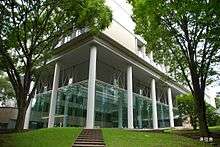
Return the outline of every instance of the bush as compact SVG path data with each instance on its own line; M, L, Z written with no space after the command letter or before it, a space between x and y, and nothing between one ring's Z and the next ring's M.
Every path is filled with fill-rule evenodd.
M206 115L208 126L216 126L220 118L218 114L216 112L216 108L215 108L208 104L206 104Z
M198 120L195 110L195 104L194 97L189 93L190 94L181 95L176 97L177 103L178 108L181 116L185 116L185 115L190 117L190 122L193 127L193 129L195 129L197 128ZM214 126L218 124L220 124L220 118L218 114L216 112L217 109L213 107L209 104L206 103L206 117L208 125L209 126Z

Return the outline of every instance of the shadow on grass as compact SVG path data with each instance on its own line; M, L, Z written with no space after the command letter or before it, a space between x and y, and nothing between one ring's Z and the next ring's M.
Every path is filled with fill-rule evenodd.
M191 138L195 140L200 141L200 139L201 139L205 140L204 139L203 137L202 139L199 133L199 130L184 129L182 130L167 130L163 132L168 133L169 133L182 136L189 138ZM210 127L209 130L210 132L208 137L209 137L208 139L212 138L211 139L211 141L206 140L211 144L217 146L219 146L220 144L220 126L215 126L217 127Z

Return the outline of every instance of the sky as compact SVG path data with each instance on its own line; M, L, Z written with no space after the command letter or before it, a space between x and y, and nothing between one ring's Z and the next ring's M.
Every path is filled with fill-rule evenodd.
M216 96L216 92L220 92L220 81L219 80L215 82L208 86L207 87L208 90L211 96Z

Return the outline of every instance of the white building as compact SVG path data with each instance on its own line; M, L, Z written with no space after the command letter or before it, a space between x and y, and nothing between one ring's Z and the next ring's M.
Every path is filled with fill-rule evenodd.
M34 128L60 126L82 126L87 128L102 127L135 128L155 128L174 127L174 121L178 123L178 113L176 107L175 96L189 91L185 87L175 82L165 74L166 68L162 65L156 64L153 60L153 54L145 55L144 39L134 34L134 29L135 25L130 16L132 11L130 5L126 3L126 0L106 0L106 4L113 10L113 20L111 25L98 36L90 36L85 30L81 31L77 30L71 36L67 36L58 46L54 51L56 55L52 58L48 64L48 70L41 76L41 83L38 87L36 95L31 113L27 113L30 117L30 126ZM25 126L28 127L29 117L27 117Z

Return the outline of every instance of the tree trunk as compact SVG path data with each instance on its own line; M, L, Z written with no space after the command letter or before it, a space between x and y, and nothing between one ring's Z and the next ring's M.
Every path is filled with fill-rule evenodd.
M18 105L18 113L16 122L15 129L16 131L20 131L23 130L25 119L26 112L27 108L27 106L21 106L19 107Z
M194 131L195 130L197 129L197 122L195 117L194 116L190 116L190 121L192 125Z
M204 97L204 92L202 90L198 90L193 94L195 94L195 98L196 106L197 113L199 124L199 131L201 136L206 137L208 136L209 130L208 132L208 127L206 117L206 109Z

